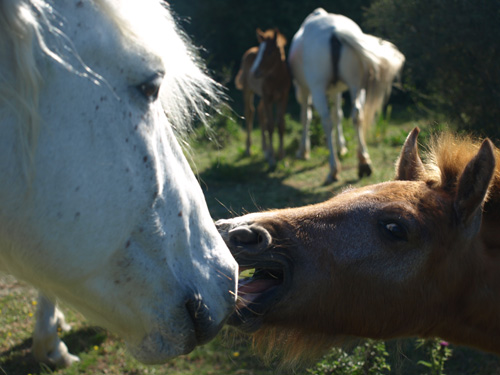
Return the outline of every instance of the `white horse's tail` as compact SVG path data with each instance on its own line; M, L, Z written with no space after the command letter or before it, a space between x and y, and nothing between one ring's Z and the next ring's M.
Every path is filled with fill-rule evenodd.
M366 98L363 110L363 125L364 129L370 127L377 112L381 110L387 99L389 98L394 80L399 77L405 61L404 55L391 43L371 35L347 30L336 30L336 35L339 40L353 48L362 62L364 71L364 86L366 90Z

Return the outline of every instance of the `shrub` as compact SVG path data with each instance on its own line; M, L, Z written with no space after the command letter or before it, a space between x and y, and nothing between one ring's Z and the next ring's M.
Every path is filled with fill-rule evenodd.
M367 340L362 344L354 348L351 352L347 352L339 348L334 348L319 362L312 368L307 370L307 374L316 375L364 375L375 374L379 375L389 373L391 369L386 360L389 354L386 350L385 343L381 341Z
M431 107L443 111L449 119L457 124L462 128L498 138L500 134L498 123L500 112L500 70L497 63L500 59L500 50L498 40L500 33L500 0L374 0L365 13L365 26L374 34L386 38L396 44L405 55L407 59L403 73L405 86L418 104Z

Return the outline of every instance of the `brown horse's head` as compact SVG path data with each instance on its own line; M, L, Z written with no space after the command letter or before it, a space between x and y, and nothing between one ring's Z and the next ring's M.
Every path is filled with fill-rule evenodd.
M280 62L284 62L286 60L285 47L287 41L283 34L279 32L278 28L266 30L265 32L258 28L257 28L256 32L259 45L259 49L254 63L251 69L252 74L257 78L261 78L270 74L272 74L273 70L278 66Z
M436 336L489 350L499 350L497 336L490 342L473 335L481 327L493 330L490 321L497 315L481 302L496 288L500 290L499 272L489 263L485 239L494 247L500 248L500 235L494 233L495 208L498 190L499 172L495 172L495 149L488 139L480 145L448 136L437 140L426 165L418 155L416 139L419 131L415 129L408 137L397 163L397 180L356 189L349 189L326 202L310 206L251 214L217 223L220 232L243 270L253 269L253 276L240 280L238 309L229 322L247 332L256 332L256 340L266 348L280 347L288 359L304 356L315 356L333 344L352 336L382 339L413 336ZM484 206L485 199L491 189L490 201ZM491 220L482 212L490 210Z

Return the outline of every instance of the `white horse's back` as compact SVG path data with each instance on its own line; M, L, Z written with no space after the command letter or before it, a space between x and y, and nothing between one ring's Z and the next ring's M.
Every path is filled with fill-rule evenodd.
M326 60L325 64L327 63L332 64L330 54L327 47L330 39L333 34L344 44L350 47L358 57L367 71L372 71L375 75L379 74L379 70L381 66L393 72L388 74L394 75L401 70L405 60L404 55L391 43L374 36L363 33L359 26L350 19L342 15L328 13L322 9L318 8L306 18L298 32L295 35L290 48L290 59L297 59L294 57L300 54L306 58L319 54L318 61Z
M348 89L350 91L353 110L352 117L358 133L359 145L358 155L360 162L359 176L371 174L370 160L364 140L365 129L372 123L376 112L380 111L385 100L389 96L394 79L399 75L405 60L403 54L391 43L364 33L357 24L345 16L328 13L319 7L307 17L293 38L290 49L289 60L296 88L297 97L302 106L302 121L304 129L299 155L306 158L309 152L308 127L311 116L308 107L312 101L321 118L330 151L330 160L331 172L327 181L337 180L339 162L336 160L330 133L331 133L334 121L337 127L337 142L340 150L346 150L341 124L342 112L340 105L340 93ZM335 109L330 113L327 92L334 102Z
M214 83L203 73L192 50L176 29L171 16L159 0L24 0L3 0L0 4L0 172L3 182L0 186L0 264L2 269L33 284L54 302L55 297L63 299L92 320L124 338L133 354L144 362L157 363L186 352L214 337L234 307L237 266L215 228L199 186L176 139L174 129L180 131L191 123L193 113L203 115L206 102L215 98ZM67 363L56 359L65 349L51 330L52 346L37 349L39 359L51 363Z

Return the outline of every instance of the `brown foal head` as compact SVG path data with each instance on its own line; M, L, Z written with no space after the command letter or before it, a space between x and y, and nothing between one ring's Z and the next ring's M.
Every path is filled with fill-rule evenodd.
M381 339L412 336L435 336L445 332L444 322L451 323L466 304L467 293L480 278L477 254L481 245L480 236L483 205L490 189L492 177L495 173L495 148L487 139L481 145L448 136L435 141L426 165L421 161L417 148L417 128L407 138L397 165L396 180L356 189L347 190L324 203L303 207L255 213L217 223L220 232L243 270L253 269L253 276L240 280L238 309L229 322L248 333L255 333L256 342L264 349L281 348L286 359L291 360L301 357L314 357L338 342L354 336Z
M286 60L285 47L287 41L285 37L281 34L277 28L264 31L257 27L256 33L259 44L259 49L257 53L257 56L251 69L253 75L257 78L261 78L271 74L273 74L274 69L278 67L283 62Z

